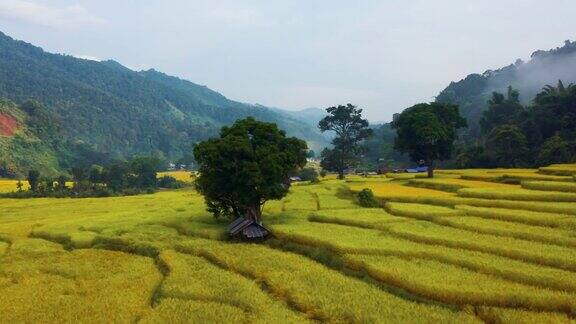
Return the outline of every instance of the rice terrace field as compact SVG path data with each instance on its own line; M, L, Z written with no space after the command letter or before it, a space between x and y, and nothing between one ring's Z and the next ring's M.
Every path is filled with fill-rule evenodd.
M576 310L576 165L556 165L540 169L440 170L434 180L406 174L368 177L351 176L342 182L329 175L318 184L295 184L286 199L266 204L264 222L273 230L274 238L262 244L226 243L226 221L217 222L205 209L203 198L191 188L161 191L154 194L111 198L59 199L0 199L0 323L45 322L142 323L189 322L251 322L274 323L297 322L482 323L574 323ZM354 192L371 188L381 203L381 208L362 208L356 204ZM0 192L15 190L15 180L0 180Z

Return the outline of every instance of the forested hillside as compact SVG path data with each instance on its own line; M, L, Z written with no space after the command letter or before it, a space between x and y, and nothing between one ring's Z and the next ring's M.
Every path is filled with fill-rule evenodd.
M458 104L462 115L468 119L470 127L469 132L472 138L477 138L480 134L479 122L483 113L488 107L488 101L492 96L492 92L506 93L509 86L518 91L520 102L525 105L531 104L536 95L547 85L556 85L560 79L566 84L576 82L576 42L565 41L564 46L547 51L539 50L533 53L529 62L524 62L518 59L515 63L495 71L489 70L481 74L471 74L461 81L453 82L437 96L437 101Z
M534 52L530 61L526 63L518 61L514 64L496 71L488 71L481 75L473 74L459 82L453 83L439 94L436 101L458 104L463 115L468 118L470 128L462 133L460 152L454 161L456 166L466 167L542 166L547 164L573 162L576 158L576 86L572 85L576 78L576 42L566 41L564 46L552 50Z
M253 116L258 119L275 122L290 135L306 139L311 147L317 149L325 145L327 141L316 129L293 115L264 107L235 102L208 88L152 70L135 72L114 61L97 62L68 56L48 53L39 48L0 33L0 96L14 103L3 105L12 107L4 115L19 119L22 124L26 123L27 114L16 107L32 99L41 105L58 125L58 147L66 146L65 153L51 157L52 163L42 165L44 169L66 167L78 152L77 147L112 158L122 158L139 154L156 154L172 160L177 160L190 152L192 145L202 139L215 135L220 127L242 117ZM14 157L1 150L0 163L16 163L13 167L20 170L39 161L15 161ZM1 139L5 147L12 144L22 136L32 138L16 132ZM52 140L38 133L35 140L41 142ZM46 147L55 147L55 143L42 143ZM50 156L50 152L46 151L44 156Z

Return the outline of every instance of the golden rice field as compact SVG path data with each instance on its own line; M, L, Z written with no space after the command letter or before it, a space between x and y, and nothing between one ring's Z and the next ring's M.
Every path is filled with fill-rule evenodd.
M177 171L173 171L159 172L157 177L170 176L177 180L185 182L192 182L194 179L194 174L189 171L179 170Z
M265 204L265 220L275 237L262 244L230 243L225 240L225 222L215 220L205 210L202 197L191 188L138 196L76 199L0 199L0 323L228 323L303 323L307 322L364 323L574 323L576 316L576 216L575 165L557 165L537 170L445 170L434 179L403 175L363 177L350 175L344 182L328 176L318 184L294 185L286 199ZM381 208L362 208L356 204L354 193L365 188L373 189ZM14 191L15 181L0 179L0 191ZM189 174L170 174L189 182Z

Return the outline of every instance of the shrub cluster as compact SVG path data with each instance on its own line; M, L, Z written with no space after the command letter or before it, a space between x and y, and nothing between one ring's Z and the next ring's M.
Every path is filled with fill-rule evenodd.
M379 207L379 204L374 195L371 189L365 188L360 191L357 196L359 205L366 208L372 208Z
M31 190L23 190L22 182L17 186L18 190L15 192L4 194L5 197L16 198L54 197L58 198L65 197L79 198L90 197L100 197L134 195L144 193L153 193L160 187L175 188L181 185L176 179L166 176L158 180L156 176L161 163L158 159L150 157L138 157L127 161L121 161L105 166L93 166L89 168L74 167L71 171L72 179L65 175L61 175L56 178L42 177L38 170L30 170L27 179ZM67 185L72 180L72 186Z

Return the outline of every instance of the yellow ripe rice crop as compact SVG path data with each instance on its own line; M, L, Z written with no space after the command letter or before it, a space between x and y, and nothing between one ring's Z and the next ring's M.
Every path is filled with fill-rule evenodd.
M0 193L5 193L10 192L17 191L17 186L18 180L8 179L4 179L0 178ZM27 181L22 181L23 186L23 190L25 190L29 189L29 186Z
M519 307L544 311L563 311L569 309L573 312L576 308L575 295L566 293L528 286L511 282L488 275L464 269L432 260L409 260L392 256L375 256L351 256L349 262L360 262L359 268L364 269L373 277L384 282L393 282L397 286L417 295L451 304L462 305L486 305L502 307Z
M230 305L217 302L194 301L171 298L166 298L155 308L154 312L147 313L139 322L152 324L163 323L180 323L184 324L191 323L232 323L241 321L246 317L246 313L241 309Z
M494 182L478 181L466 180L462 179L446 178L436 178L432 179L420 179L408 180L407 185L416 187L433 189L438 190L450 192L456 192L460 189L467 188L497 188L503 190L514 188L516 188L512 185L504 184Z
M260 244L226 243L228 219L215 219L208 213L202 196L191 187L136 196L76 199L0 199L0 322L81 322L208 323L219 322L282 323L315 321L336 322L392 322L405 323L432 322L557 323L570 322L576 313L576 202L567 175L544 170L525 169L439 170L435 179L393 179L382 176L347 176L347 180L323 179L317 184L305 183L291 187L289 195L280 201L269 201L264 206L263 223L274 233L274 239ZM372 189L385 208L361 208L356 202L356 193L365 188ZM524 182L523 187L498 182ZM474 181L462 177L477 177Z
M541 312L529 311L520 309L485 307L477 307L476 312L480 318L484 320L487 323L529 323L552 324L567 324L575 322L565 314L548 312Z
M441 245L449 247L459 248L488 253L542 265L549 266L572 271L576 271L576 252L574 249L538 243L530 241L500 236L476 233L425 222L414 222L410 223L393 223L389 225L389 231L393 234L403 238L421 243Z
M372 228L379 225L393 222L406 221L408 220L404 218L391 215L379 208L368 208L360 210L356 209L324 210L311 214L308 219L315 222L331 223L354 226Z
M432 260L499 277L512 281L540 287L547 287L562 290L576 291L576 273L558 269L536 265L488 253L438 245L424 244L388 234L384 235L381 231L327 224L311 224L301 223L297 225L284 225L275 227L276 234L284 241L306 245L322 249L328 249L340 255L371 255L394 256L410 260L415 259ZM377 226L383 228L382 223Z
M576 218L572 215L564 215L556 213L549 213L529 211L525 210L492 208L467 206L463 205L459 205L455 208L461 211L468 215L490 219L502 220L505 221L522 223L532 225L555 227L567 229L576 230Z
M399 322L477 322L472 316L435 306L420 304L402 299L361 281L346 276L300 256L255 245L221 245L208 250L202 253L237 272L246 274L259 279L267 285L273 294L282 298L312 319L323 320L333 322L373 322L382 319L392 319ZM255 262L242 262L247 256ZM414 317L415 312L422 316ZM341 307L344 300L346 307Z
M554 164L556 165L552 165L545 167L543 167L539 168L539 173L551 175L566 176L576 175L576 164Z
M453 207L459 205L466 205L478 207L505 209L512 209L536 212L564 214L569 215L576 215L576 203L572 202L545 202L501 200L459 197L457 196L388 196L386 200L390 202L395 202L430 205L449 207Z
M246 315L250 318L249 322L257 322L268 323L272 322L293 323L302 322L304 318L267 294L257 283L236 273L225 270L200 257L182 254L169 250L160 254L160 262L165 266L168 273L164 281L158 297L160 303L163 303L164 298L187 300L191 302L215 302L237 308L240 312L240 316L234 320L238 321L247 320Z
M465 175L486 173L495 174L499 174L516 173L514 174L523 173L536 173L539 171L536 169L532 169L510 168L496 168L492 169L449 169L443 170L443 169L434 171L437 173L444 174L450 174Z
M190 183L193 182L193 181L195 177L193 173L189 171L185 171L179 170L181 171L173 171L159 172L158 174L158 178L165 176L170 176L176 179L177 180Z
M576 193L576 182L572 183L568 182L562 182L540 181L526 181L521 184L523 188L533 190L551 191Z
M453 197L454 194L441 191L422 188L418 188L406 186L399 182L367 182L363 183L354 183L349 185L350 189L355 192L358 192L365 188L371 189L376 197L386 200L405 197Z
M304 189L308 192L318 201L318 209L341 209L356 208L357 206L354 195L345 185L326 185L323 184L319 185L311 185Z
M402 203L390 202L385 203L385 210L394 215L410 217L411 218L422 219L426 220L438 217L455 216L461 213L451 208L446 207L422 204Z
M122 253L98 250L81 250L70 252L63 250L60 245L41 240L23 239L13 242L9 255L5 255L2 260L0 292L0 322L75 322L80 318L90 322L128 322L141 315L150 305L150 296L155 286L161 281L161 276L151 259Z
M489 188L469 188L457 190L458 195L462 197L478 198L483 199L494 199L526 201L537 201L560 202L576 202L576 193L539 191L523 189L509 189L505 190Z
M456 217L437 219L436 223L457 228L476 232L480 233L498 235L539 242L569 247L576 247L576 236L574 231L522 224L507 222L509 221L498 221L493 219L489 219L477 217L466 216L464 217Z
M292 211L299 210L314 211L320 209L320 203L317 195L305 190L306 186L297 186L291 188L290 195L283 199L283 211Z
M387 173L385 176L388 178L395 180L403 180L414 179L416 178L418 174L410 173Z
M465 174L460 177L463 179L471 180L490 181L508 183L515 184L519 184L523 181L558 181L569 182L573 181L572 177L564 176L560 176L546 175L534 173L506 173L502 174L498 173L483 173L475 174L471 173L469 174Z

